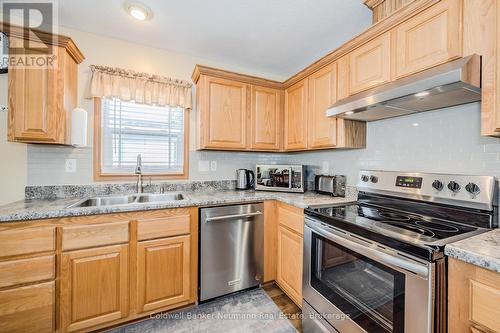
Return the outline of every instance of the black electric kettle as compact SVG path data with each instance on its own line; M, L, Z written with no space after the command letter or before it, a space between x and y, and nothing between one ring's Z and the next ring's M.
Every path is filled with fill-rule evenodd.
M245 190L253 188L255 181L255 175L253 171L252 170L242 169L238 169L236 172L236 189L241 190Z

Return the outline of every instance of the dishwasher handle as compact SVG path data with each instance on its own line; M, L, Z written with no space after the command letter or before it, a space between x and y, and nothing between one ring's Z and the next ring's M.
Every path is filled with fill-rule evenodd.
M205 222L219 221L222 220L231 219L235 219L247 217L251 217L260 215L264 214L260 211L256 211L256 212L247 213L230 215L220 216L211 217L207 217L205 220Z

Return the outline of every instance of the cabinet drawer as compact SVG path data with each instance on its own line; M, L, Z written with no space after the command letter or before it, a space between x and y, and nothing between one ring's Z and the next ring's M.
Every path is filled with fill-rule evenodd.
M41 257L16 260L12 260L0 262L0 288L12 286L20 284L41 281L55 278L55 255L50 255Z
M0 244L2 244L2 250L0 254L0 257L12 256L51 251L55 251L55 228L51 226L47 227L23 228L1 231L0 234Z
M298 208L280 204L278 206L278 220L279 224L284 226L296 232L301 235L303 235L304 223L304 219L303 210Z
M55 297L55 282L48 282L41 284L0 291L0 332L18 332L22 333L27 332L37 332L41 333L54 331Z
M492 287L482 283L472 280L470 282L470 320L495 332L500 332L500 309L498 306L500 303L500 289Z
M160 218L154 218L150 219L138 220L138 240L145 240L157 238L161 238L186 234L190 233L190 216L187 212L185 215L169 216L164 217Z
M100 246L110 245L129 242L129 221L122 221L122 222L118 222L90 225L83 225L63 227L62 230L62 251L86 248Z

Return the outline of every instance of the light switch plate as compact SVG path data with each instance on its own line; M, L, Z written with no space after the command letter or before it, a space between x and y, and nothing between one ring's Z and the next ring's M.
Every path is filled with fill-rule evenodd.
M65 162L65 172L70 173L75 173L77 168L77 164L76 159L66 159Z
M210 171L210 161L203 160L199 160L198 163L198 171L201 172L206 172Z
M216 171L217 169L217 161L211 161L210 168L211 171Z

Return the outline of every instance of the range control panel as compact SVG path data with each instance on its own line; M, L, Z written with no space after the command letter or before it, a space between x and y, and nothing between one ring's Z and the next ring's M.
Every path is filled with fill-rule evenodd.
M498 185L494 177L490 176L457 175L451 174L413 173L378 171L362 170L359 175L358 182L358 188L360 191L375 192L396 196L407 197L425 201L440 202L455 205L466 205L474 208L487 209L492 209L494 194Z
M396 186L399 187L415 188L420 189L422 186L422 182L423 178L422 177L404 176L397 176L396 181Z

